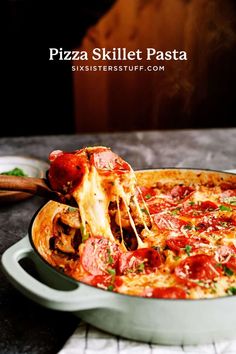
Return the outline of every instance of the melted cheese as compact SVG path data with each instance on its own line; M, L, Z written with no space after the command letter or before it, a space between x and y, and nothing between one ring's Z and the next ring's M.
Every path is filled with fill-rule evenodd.
M129 219L130 224L133 230L137 240L138 248L146 247L146 244L143 242L138 234L135 224L129 209L130 199L134 194L136 183L136 178L133 170L125 174L126 176L122 175L122 182L118 175L110 181L110 177L105 175L99 174L94 166L87 166L82 182L74 189L73 196L77 203L79 208L81 220L84 229L91 235L98 236L102 236L114 242L116 242L111 229L111 222L108 209L111 202L115 200L117 203L117 207L118 223L120 228L122 240L122 248L126 249L123 238L122 223L120 209L120 200L122 201ZM146 228L148 230L145 221L143 221ZM142 214L139 207L138 211ZM124 191L124 187L126 188L126 192Z
M106 237L114 241L114 238L110 226L110 220L108 212L109 201L105 194L101 184L101 180L99 175L94 167L92 167L91 170L87 169L82 182L79 187L74 190L73 195L78 205L80 213L82 224L85 230L93 235L98 235Z

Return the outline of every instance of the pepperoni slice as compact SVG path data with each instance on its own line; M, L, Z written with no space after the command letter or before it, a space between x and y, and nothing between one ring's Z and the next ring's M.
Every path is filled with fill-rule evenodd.
M167 230L178 231L182 228L180 227L186 227L186 231L187 229L191 229L191 225L186 221L180 219L172 215L168 214L155 214L153 218L156 225L160 230Z
M121 254L118 266L119 274L136 273L149 273L156 270L162 263L162 258L159 252L159 251L156 250L152 248L143 248L133 251L131 251Z
M174 287L158 287L153 289L150 297L157 298L176 299L185 299L186 297L186 292L182 289L178 287L172 286Z
M186 186L182 186L178 185L174 187L173 187L171 191L170 190L170 195L172 199L176 202L179 202L188 199L193 192L194 192L194 189L192 187Z
M208 214L217 209L218 207L216 204L210 201L205 201L203 202L197 203L192 205L188 205L184 207L184 208L180 210L180 214L186 216L188 216L194 218L198 218Z
M70 152L64 152L60 150L56 150L51 153L49 157L50 162L51 162L49 170L48 177L51 188L64 194L73 191L74 187L80 183L84 175L86 167L89 168L91 164L100 172L107 175L113 172L120 174L128 172L132 170L129 164L109 149L104 147L97 147L93 148L87 148Z
M175 274L177 278L185 283L189 286L199 285L201 286L203 281L203 287L205 282L211 281L216 277L221 275L221 271L220 267L217 267L217 263L213 257L207 255L201 254L188 257L181 262L175 269Z
M222 191L231 190L236 190L236 183L230 182L222 182L220 185L220 186L222 190Z
M97 149L89 151L90 155L90 160L91 164L95 166L96 169L105 174L110 174L108 173L114 172L120 174L125 173L131 171L131 166L120 157L109 149L105 148L97 148Z
M231 257L229 261L228 261L226 265L228 265L226 266L236 272L236 253L234 253Z
M232 218L228 217L217 217L219 218L211 217L207 217L209 218L204 218L197 224L196 225L197 230L200 232L204 231L211 232L219 232L222 230L228 230L235 227L236 225L236 220Z
M141 202L143 201L143 199L147 202L155 196L157 195L157 192L153 189L155 188L147 187L139 187L139 189L137 191L138 200ZM140 196L140 192L141 190L141 194Z
M225 246L220 246L216 251L215 255L215 259L217 262L222 264L235 271L236 271L236 248L233 246L227 246L223 245Z
M84 269L89 273L93 275L105 275L111 273L112 270L114 270L114 275L120 254L121 253L119 247L116 243L112 242L105 238L99 237L90 237L86 242L83 250L81 259L81 263Z
M190 245L191 241L192 240L184 236L176 236L178 237L173 237L166 240L166 243L169 248L174 251L178 251L178 252L186 247L186 245Z
M235 197L236 195L236 189L227 189L229 190L225 190L221 195L222 199L223 198Z
M87 160L84 154L69 153L56 150L50 154L49 159L51 162L50 167L48 173L48 177L51 188L55 190L64 194L70 192L74 187L80 183L83 177Z
M228 205L232 207L236 206L236 189L227 189L229 190L225 190L221 195L220 199L223 203Z
M170 203L163 201L165 202L155 203L147 203L148 209L149 209L149 213L152 215L157 214L162 211L166 209L168 209L174 205Z
M87 284L98 287L104 289L113 290L117 290L123 283L122 277L118 276L108 275L88 275L81 279L77 279Z
M214 220L213 218L213 223L212 221L213 227L220 229L228 229L236 226L236 220L230 217L220 217Z
M191 250L192 248L193 250L198 248L202 245L200 244L208 244L209 242L209 241L203 238L197 237L190 237L182 236L178 236L176 237L172 237L166 240L166 243L169 248L173 251L177 251L178 252L182 249L184 249L187 245L191 246Z

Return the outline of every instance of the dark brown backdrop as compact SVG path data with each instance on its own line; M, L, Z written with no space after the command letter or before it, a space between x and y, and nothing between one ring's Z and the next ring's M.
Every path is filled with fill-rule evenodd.
M96 47L104 47L108 49L124 47L129 50L142 49L145 53L146 47L153 47L163 51L176 49L188 52L188 62L169 61L165 62L151 62L155 65L165 65L165 72L74 72L76 128L78 132L85 131L113 131L117 130L152 129L201 128L235 126L236 121L235 116L236 92L235 88L236 70L236 14L234 2L229 0L224 1L218 0L128 0L118 0L112 9L100 19L98 23L90 29L79 48L89 51ZM148 65L147 61L107 62L89 60L89 65Z
M236 106L235 92L236 72L235 68L236 50L235 39L236 35L236 5L234 0L139 0L113 0L74 2L67 1L61 2L55 1L45 2L20 0L12 1L8 0L7 76L6 98L3 103L7 105L5 112L1 119L1 136L71 133L76 132L145 129L167 129L201 127L225 127L235 126ZM98 76L93 73L72 75L70 62L48 62L48 47L62 47L66 50L80 47L91 48L91 46L128 46L126 48L154 46L162 50L180 47L188 51L190 59L186 66L173 66L169 63L165 74L102 73Z

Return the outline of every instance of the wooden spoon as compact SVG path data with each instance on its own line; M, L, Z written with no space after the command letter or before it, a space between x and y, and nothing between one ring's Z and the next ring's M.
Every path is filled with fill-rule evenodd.
M54 191L48 186L47 179L43 178L26 177L18 176L0 175L0 190L4 191L8 190L9 191L18 191L40 196L45 197L51 200L59 201L63 200L64 201L63 195L58 192Z

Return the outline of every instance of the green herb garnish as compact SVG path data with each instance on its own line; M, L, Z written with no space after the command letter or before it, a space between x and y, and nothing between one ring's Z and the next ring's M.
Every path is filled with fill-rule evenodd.
M223 268L222 267L222 263L218 263L214 266L217 267Z
M199 230L202 228L199 226L194 226L194 230L198 231Z
M231 196L233 197L228 197L223 199L224 202L232 205L236 205L236 196Z
M179 212L181 208L179 207L177 208L176 208L170 212L173 213L171 214L175 215L179 214Z
M116 274L116 270L114 269L107 269L108 273L112 276L111 282L114 283Z
M226 266L223 267L225 275L230 276L234 275L234 273L231 269Z
M21 169L17 167L11 170L0 173L1 175L5 175L20 176L27 176L27 174Z
M147 209L146 208L142 208L141 211L147 215L149 215L149 213Z
M108 291L113 291L114 290L114 286L113 285L109 285L107 288Z
M174 256L174 260L177 261L182 257L179 256Z
M191 230L192 229L192 225L188 224L184 226L184 230L185 229Z
M229 207L222 205L219 206L220 211L231 211L233 210Z
M143 271L145 266L144 262L142 263L140 263L137 269L139 271L137 272L142 272Z
M184 249L188 256L190 256L190 253L192 249L192 246L188 245L186 245Z
M228 222L224 221L225 222L220 222L220 225L223 227L228 227Z
M112 256L111 255L111 251L108 247L107 249L108 257L108 262L109 264L113 264L114 262L114 260Z
M86 232L83 225L81 225L80 228L82 238L82 242L85 242L89 237L90 236L88 232Z
M109 264L113 264L114 262L114 260L112 256L110 255L109 254L108 259Z
M90 236L89 233L84 233L86 234L82 235L82 242L85 242L89 237Z
M213 287L212 288L211 286L210 291L212 294L216 294L217 290Z
M78 208L69 206L67 210L69 212L73 212L78 211Z
M112 276L116 275L116 270L114 269L107 269L108 273L112 275Z
M236 287L229 287L227 290L227 294L232 295L236 295Z
M190 200L189 205L194 205L196 203L192 201L191 202Z
M145 199L150 199L152 197L151 194L147 194L146 196L145 194Z
M228 198L230 199L229 202L231 205L236 205L236 197L230 197L232 198Z

